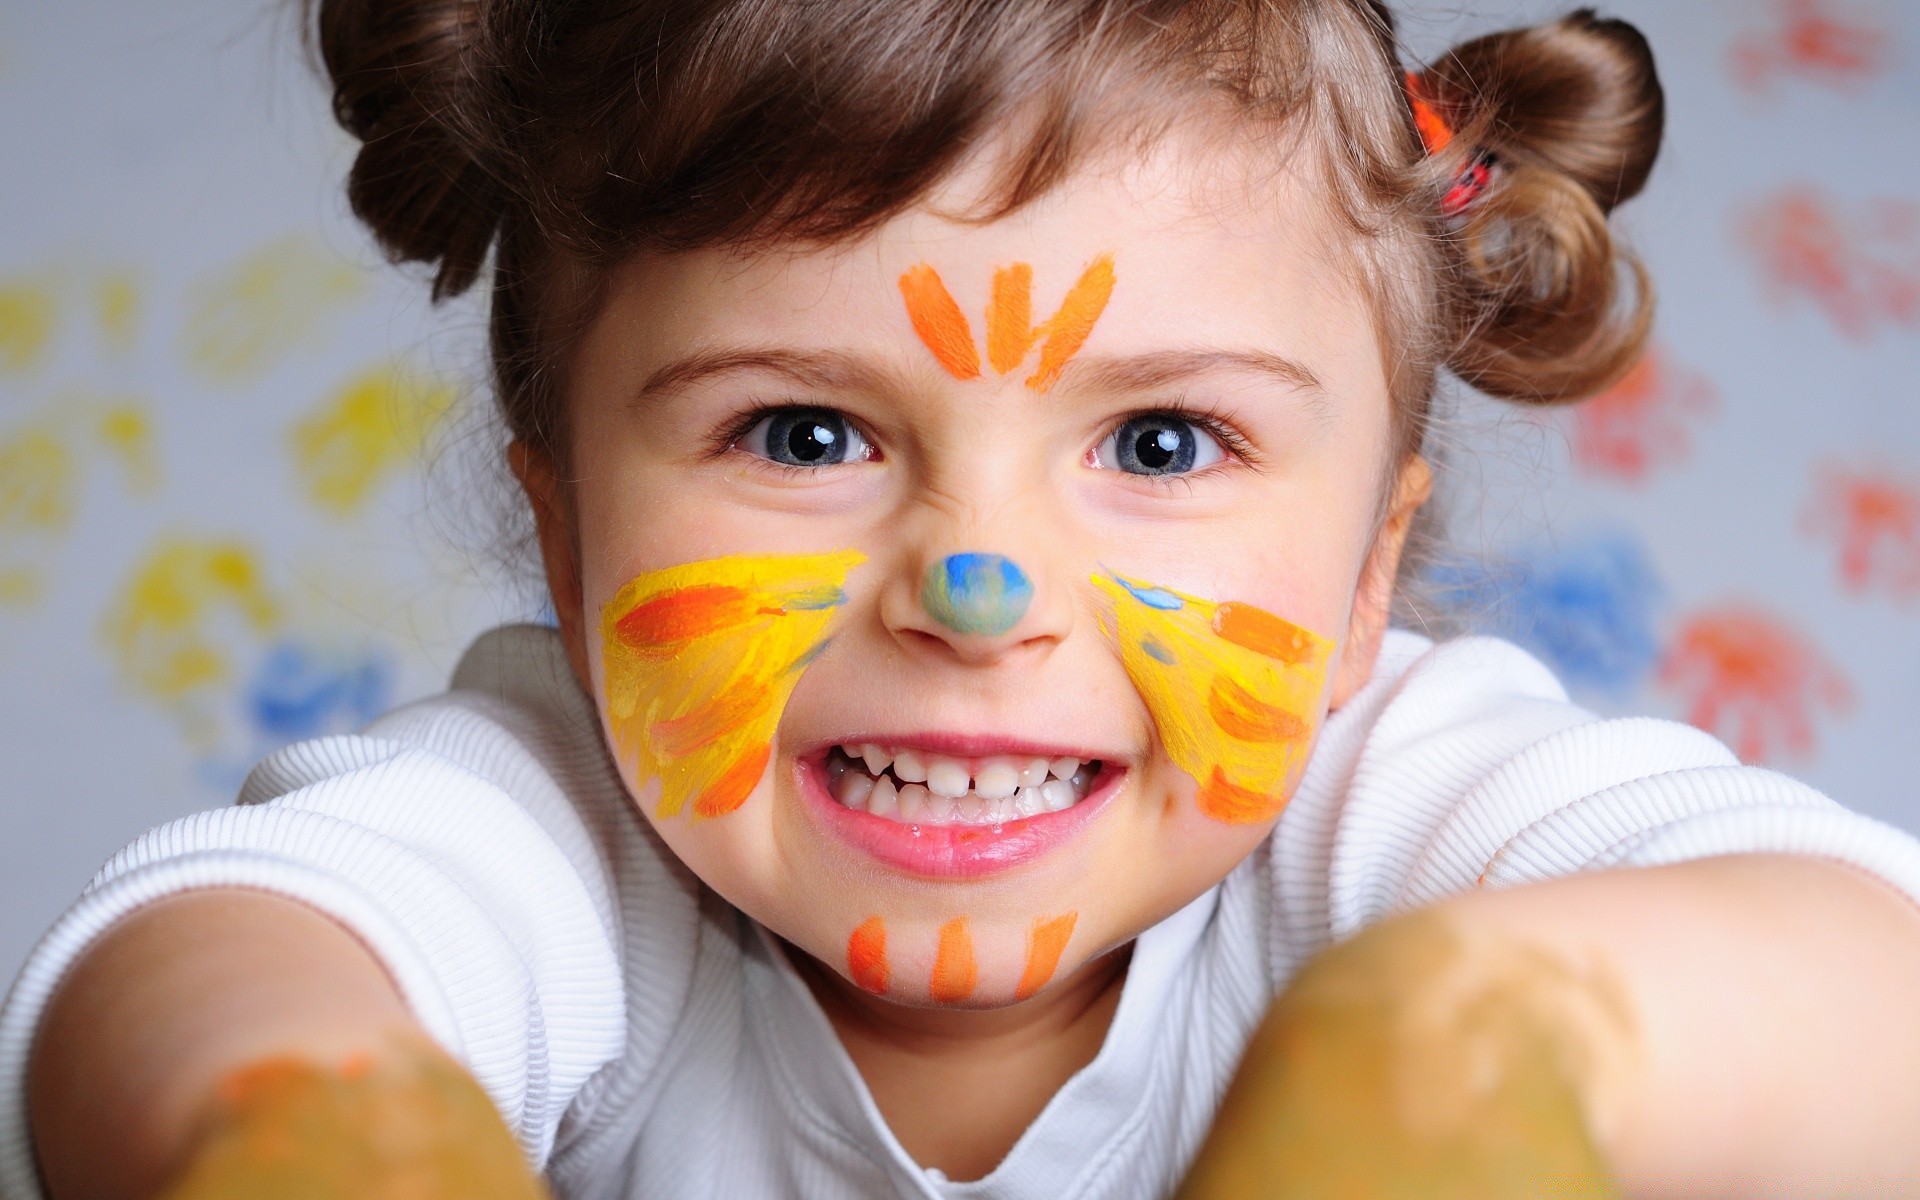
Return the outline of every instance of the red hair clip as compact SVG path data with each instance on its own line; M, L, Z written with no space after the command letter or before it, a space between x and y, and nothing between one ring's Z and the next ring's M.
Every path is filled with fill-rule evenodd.
M1439 154L1451 144L1454 134L1450 124L1423 96L1419 74L1408 70L1403 77L1415 124L1428 157ZM1491 183L1493 158L1489 152L1478 150L1442 198L1439 209L1443 216L1451 217L1459 215L1480 196Z

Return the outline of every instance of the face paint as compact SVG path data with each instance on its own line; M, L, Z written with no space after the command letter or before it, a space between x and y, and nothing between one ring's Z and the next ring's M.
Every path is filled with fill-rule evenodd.
M1038 992L1051 980L1073 931L1078 913L1070 912L1062 916L1036 921L1030 933L1026 963L1015 991L1015 1000L1023 1000Z
M1618 1197L1589 1114L1607 1107L1595 1099L1618 1095L1639 1057L1632 1005L1614 981L1558 961L1531 947L1463 939L1431 910L1374 927L1324 955L1295 977L1255 1032L1178 1200L1237 1200L1241 1197Z
M543 1200L547 1195L494 1104L477 1082L423 1037L393 1035L378 1053L358 1052L335 1068L291 1056L258 1060L221 1078L188 1158L159 1195L159 1200L245 1200L265 1196L374 1196L465 1197L474 1200Z
M690 804L696 818L722 815L737 809L758 782L769 760L773 733L801 670L825 647L827 626L845 598L842 586L849 571L864 558L855 551L819 555L738 556L682 565L644 574L627 583L602 609L607 715L620 761L632 764L637 787L659 780L658 816L671 818Z
M959 553L929 564L923 577L921 600L928 614L945 627L962 634L1000 635L1013 628L1025 613L1032 598L1032 585L1016 563L998 554Z
M849 938L847 952L848 972L854 983L864 990L877 995L885 995L889 981L889 968L886 951L886 927L882 918L876 916L868 919L855 929Z
M977 984L978 973L967 920L963 917L948 922L940 927L935 961L930 982L930 995L936 1002L955 1003L969 999Z
M957 379L966 380L980 376L979 358L966 317L933 267L920 263L902 275L899 284L915 332L944 368Z
M1199 781L1198 806L1205 815L1228 823L1255 823L1275 818L1285 805L1284 784L1306 752L1333 642L1255 607L1236 602L1216 603L1111 574L1093 580L1114 602L1109 631L1118 643L1124 668L1146 703L1172 761Z
M1043 340L1039 365L1025 383L1032 390L1045 391L1053 384L1069 360L1084 345L1111 297L1115 281L1112 255L1103 255L1094 260L1076 280L1052 318L1036 326L1031 323L1032 265L1020 262L995 271L987 314L987 358L996 373L1010 374L1025 360L1033 345ZM966 317L933 266L923 263L910 268L898 280L911 323L918 337L947 371L957 379L970 380L980 376L980 357Z

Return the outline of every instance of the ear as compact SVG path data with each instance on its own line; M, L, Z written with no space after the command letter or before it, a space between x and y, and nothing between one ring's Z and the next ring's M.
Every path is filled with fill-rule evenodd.
M1405 457L1396 476L1388 513L1375 539L1356 589L1345 645L1329 702L1330 709L1339 709L1370 679L1390 617L1395 582L1405 544L1414 516L1432 495L1432 470L1424 458L1416 454Z
M531 506L550 596L570 665L584 690L592 691L586 651L584 614L578 552L578 532L569 492L560 480L551 454L517 438L507 449L509 465L523 489Z

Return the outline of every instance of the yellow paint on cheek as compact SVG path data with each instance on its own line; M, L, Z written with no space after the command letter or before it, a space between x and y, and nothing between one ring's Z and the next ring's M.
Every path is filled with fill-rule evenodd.
M346 516L360 509L383 481L417 455L434 427L453 406L457 397L454 388L419 378L396 362L375 367L349 380L334 396L293 428L291 438L296 466L313 504L335 515Z
M828 628L844 598L845 577L864 557L853 550L821 555L738 556L681 565L641 575L624 586L601 610L607 716L619 760L633 770L636 787L660 783L657 816L668 819L690 808L696 817L718 816L736 810L757 785L769 761L774 730L802 670L825 645Z
M1173 762L1199 782L1198 806L1205 815L1229 823L1257 823L1275 818L1285 805L1287 780L1308 752L1333 645L1330 640L1244 603L1216 603L1144 582L1100 574L1093 582L1114 601L1109 626L1130 679L1144 700Z

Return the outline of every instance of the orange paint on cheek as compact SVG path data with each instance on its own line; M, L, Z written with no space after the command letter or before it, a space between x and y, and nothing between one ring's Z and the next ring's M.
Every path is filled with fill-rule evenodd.
M747 676L732 681L724 689L698 708L682 716L655 722L649 731L657 752L669 758L679 758L703 748L744 726L761 714L773 700L773 689L767 680Z
M1213 616L1213 631L1223 639L1264 656L1289 665L1300 665L1324 654L1324 640L1297 625L1251 605L1227 602L1219 605Z
M971 996L977 985L978 972L967 920L963 917L947 922L939 930L936 956L930 982L930 995L936 1001L950 1004L963 1001Z
M1030 934L1026 964L1015 991L1015 1000L1022 1000L1034 995L1050 981L1069 941L1077 919L1077 913L1070 912L1062 916L1036 921Z
M605 713L616 757L641 787L658 782L657 815L664 820L687 810L702 818L732 813L742 805L765 773L780 716L798 678L827 643L829 624L846 598L842 584L862 556L850 551L820 555L741 556L684 564L640 575L621 588L602 610Z
M769 762L771 747L767 742L744 750L742 756L725 769L694 801L695 816L705 818L725 815L738 809L757 785Z
M1222 822L1234 824L1259 823L1277 816L1285 804L1285 795L1265 793L1237 785L1216 765L1197 793L1197 806L1203 815Z
M847 950L848 972L856 985L873 994L885 995L889 982L889 969L886 951L886 927L881 917L868 918L850 934Z
M1217 603L1142 581L1107 575L1093 579L1116 603L1106 628L1114 638L1125 668L1153 718L1171 760L1198 783L1197 807L1209 818L1232 823L1262 822L1276 817L1284 806L1289 778L1305 761L1334 643L1249 604Z
M671 653L679 644L745 623L755 615L756 603L747 591L729 586L690 587L661 596L635 608L616 623L615 632L625 645L643 654Z
M1222 731L1231 737L1248 742L1276 743L1293 741L1305 737L1308 731L1305 721L1295 714L1260 700L1227 676L1219 675L1212 681L1208 701L1209 714Z
M933 267L924 263L912 267L899 278L899 285L915 332L944 368L957 379L968 380L980 376L979 358L966 317Z
M1102 256L1094 261L1080 276L1054 316L1047 324L1047 335L1038 369L1026 382L1027 387L1043 392L1053 384L1070 358L1084 345L1111 297L1115 282L1112 256Z

